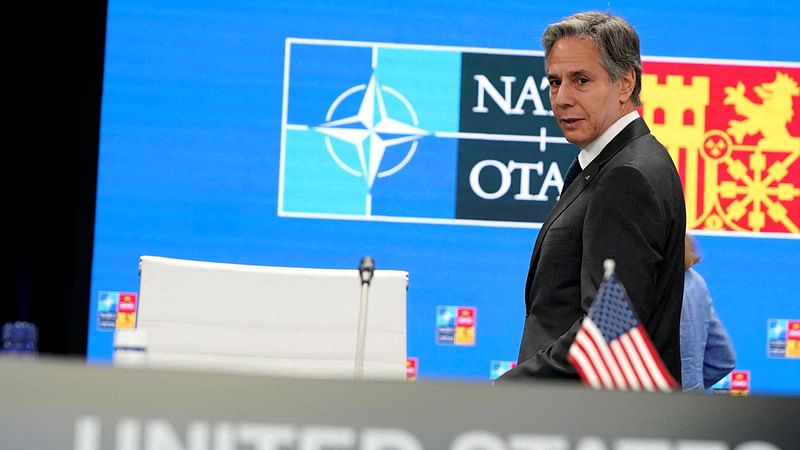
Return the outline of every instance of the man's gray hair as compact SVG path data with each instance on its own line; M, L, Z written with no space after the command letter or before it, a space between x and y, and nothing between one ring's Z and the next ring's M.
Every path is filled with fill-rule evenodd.
M582 12L567 17L556 23L549 25L542 36L542 45L545 50L545 62L554 45L559 39L567 37L575 37L588 39L595 43L599 52L599 61L608 73L612 82L616 81L631 70L635 73L635 83L631 98L635 107L642 105L640 98L642 69L639 38L637 33L629 23L620 17L600 12Z

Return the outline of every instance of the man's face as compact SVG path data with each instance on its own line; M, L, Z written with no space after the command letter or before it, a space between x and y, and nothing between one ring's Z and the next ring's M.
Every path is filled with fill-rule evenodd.
M591 40L568 37L557 40L547 58L547 75L550 82L550 98L553 110L559 125L568 141L583 148L602 134L608 127L625 114L633 110L628 101L630 97L630 90L622 88L629 83L626 76L612 83L608 74L599 61L599 51Z

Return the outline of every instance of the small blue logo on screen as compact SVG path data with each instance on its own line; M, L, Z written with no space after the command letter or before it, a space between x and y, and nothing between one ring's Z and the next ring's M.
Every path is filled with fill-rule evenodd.
M455 336L457 310L457 306L438 305L436 311L436 339L438 344L454 344Z
M516 367L517 363L516 361L506 360L492 360L490 363L490 379L494 380L513 368Z
M114 330L116 327L119 292L113 291L101 291L98 293L97 314L97 325L100 330Z

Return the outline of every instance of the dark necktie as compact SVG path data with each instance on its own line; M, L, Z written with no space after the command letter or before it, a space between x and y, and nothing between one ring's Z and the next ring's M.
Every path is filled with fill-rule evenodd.
M577 176L582 170L577 157L576 157L571 164L564 178L564 184L562 189L562 193L567 189L570 184Z

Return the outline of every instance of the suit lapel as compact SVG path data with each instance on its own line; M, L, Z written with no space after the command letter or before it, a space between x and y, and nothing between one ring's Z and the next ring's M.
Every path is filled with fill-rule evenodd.
M649 129L641 118L637 118L623 129L618 135L614 137L600 153L575 179L561 194L558 202L548 214L538 234L532 255L526 283L525 297L527 303L534 272L538 261L541 245L545 234L552 224L574 201L595 177L602 167L632 140L650 133ZM531 305L526 305L528 311Z

